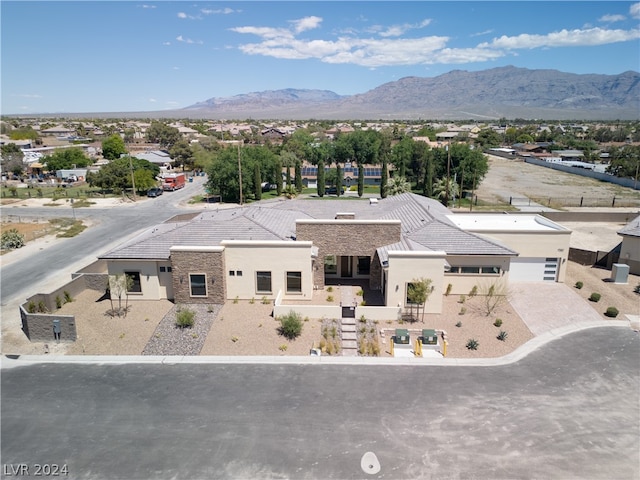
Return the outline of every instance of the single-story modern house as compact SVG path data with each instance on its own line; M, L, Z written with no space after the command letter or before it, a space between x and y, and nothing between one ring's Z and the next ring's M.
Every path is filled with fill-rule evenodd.
M629 265L629 272L636 275L640 275L640 215L626 225L624 228L617 232L623 238L620 251L619 262Z
M408 305L407 290L410 283L421 278L430 279L433 290L425 307L425 312L440 313L443 293L466 294L475 286L514 282L563 282L571 231L538 215L456 215L435 200L408 193L381 199L341 200L300 199L263 202L248 206L206 211L187 221L170 221L160 224L101 256L107 262L109 275L126 274L134 281L129 293L144 299L171 299L178 303L221 303L227 300L260 298L304 304L312 301L313 291L331 283L363 282L381 294L385 306L403 308Z

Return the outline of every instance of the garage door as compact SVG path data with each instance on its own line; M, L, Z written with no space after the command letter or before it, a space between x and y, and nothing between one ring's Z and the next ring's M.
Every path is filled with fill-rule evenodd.
M558 266L558 258L521 257L511 259L510 266L509 280L517 282L532 281L556 281Z

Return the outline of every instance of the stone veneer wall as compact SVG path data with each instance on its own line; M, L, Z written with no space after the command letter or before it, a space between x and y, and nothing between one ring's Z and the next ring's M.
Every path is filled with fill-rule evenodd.
M324 258L328 255L351 256L368 256L372 259L378 247L399 242L401 238L401 221L369 221L347 220L329 220L325 221L296 221L296 237L298 241L306 240L311 241L318 249L318 257L314 266L314 284L319 287L324 287ZM377 289L380 288L379 279L372 279L375 275L371 271L370 281L372 289L377 282Z
M225 267L224 250L220 248L209 248L205 247L200 250L193 247L189 249L171 249L171 259L175 303L210 303L223 304L226 298ZM189 274L206 274L207 297L191 297L190 292Z
M22 323L22 330L30 341L49 341L54 342L56 341L53 330L53 320L59 320L60 324L60 341L65 342L75 342L77 338L77 333L75 323L75 317L72 315L61 315L41 313L28 313L23 306L20 306L20 312Z

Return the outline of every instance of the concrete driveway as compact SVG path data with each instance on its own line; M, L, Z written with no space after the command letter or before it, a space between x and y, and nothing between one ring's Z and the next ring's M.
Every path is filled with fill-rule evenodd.
M533 334L537 336L557 328L586 325L594 323L603 323L600 314L566 284L560 283L523 282L510 284L510 303Z

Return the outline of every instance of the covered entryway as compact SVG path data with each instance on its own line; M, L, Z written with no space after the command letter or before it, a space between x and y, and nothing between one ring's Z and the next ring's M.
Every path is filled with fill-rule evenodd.
M521 257L511 258L509 274L509 282L516 282L547 281L555 282L557 280L558 268L558 258Z

